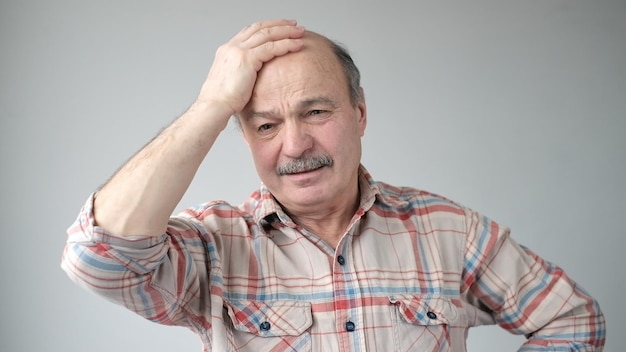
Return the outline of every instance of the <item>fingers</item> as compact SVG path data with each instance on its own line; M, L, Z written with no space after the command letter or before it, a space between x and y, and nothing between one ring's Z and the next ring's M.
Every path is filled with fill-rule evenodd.
M284 55L290 52L298 51L302 48L303 44L301 39L304 35L305 29L297 24L296 20L272 20L254 23L245 28L231 40L230 44L238 48L247 52L246 56L254 69L258 71L264 63L275 57Z
M237 34L228 42L218 48L214 61L197 100L216 102L225 106L234 113L241 111L250 98L259 71L265 63L276 57L300 50L304 45L302 38L305 32L305 28L297 26L296 21L290 20L272 20L257 23L250 25Z
M277 26L261 28L255 32L251 34L251 36L242 43L243 46L249 48L254 48L258 46L263 45L269 42L279 41L285 39L294 39L301 38L304 34L305 31L303 27L288 25Z
M242 42L248 39L257 32L264 29L279 26L296 26L297 22L295 20L280 19L276 20L272 20L257 22L249 25L243 28L234 38L239 38Z
M255 68L258 71L261 67L262 64L276 57L284 55L290 52L294 52L300 50L304 44L302 40L298 39L281 39L283 40L270 41L258 46L250 51L254 51L254 55L259 61Z
M248 49L252 49L258 46L263 45L268 42L291 38L294 39L303 37L305 31L303 27L298 26L295 20L273 20L271 21L258 22L250 25L245 28L231 40L231 43L242 48Z

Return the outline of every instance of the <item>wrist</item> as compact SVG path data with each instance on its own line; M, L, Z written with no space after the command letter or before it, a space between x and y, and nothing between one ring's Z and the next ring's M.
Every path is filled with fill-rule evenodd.
M207 122L212 122L222 130L226 127L231 116L233 116L235 112L226 104L214 101L197 99L190 107L184 115L191 115L196 116Z

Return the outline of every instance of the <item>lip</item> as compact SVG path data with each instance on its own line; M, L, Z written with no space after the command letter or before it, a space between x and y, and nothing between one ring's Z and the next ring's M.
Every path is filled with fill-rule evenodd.
M315 177L322 172L325 167L321 167L316 169L308 171L292 174L288 174L283 176L296 181L304 181L311 178Z

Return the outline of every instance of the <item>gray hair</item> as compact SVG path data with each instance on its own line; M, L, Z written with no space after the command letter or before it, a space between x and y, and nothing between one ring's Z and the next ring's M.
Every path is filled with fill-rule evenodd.
M341 44L327 38L328 41L331 48L343 70L348 86L350 98L352 105L355 106L364 99L363 98L360 82L360 72L346 48Z
M313 156L307 156L299 158L289 160L287 163L280 165L276 168L277 173L282 176L283 175L293 174L303 172L310 171L326 166L332 166L333 160L331 156L327 154L323 153L324 154Z

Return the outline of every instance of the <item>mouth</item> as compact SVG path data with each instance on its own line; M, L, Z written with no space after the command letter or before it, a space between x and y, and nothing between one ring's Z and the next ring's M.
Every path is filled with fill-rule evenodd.
M321 169L326 166L318 166L320 167L302 169L296 170L290 171L292 172L285 173L285 175L294 175L305 174L313 172Z

